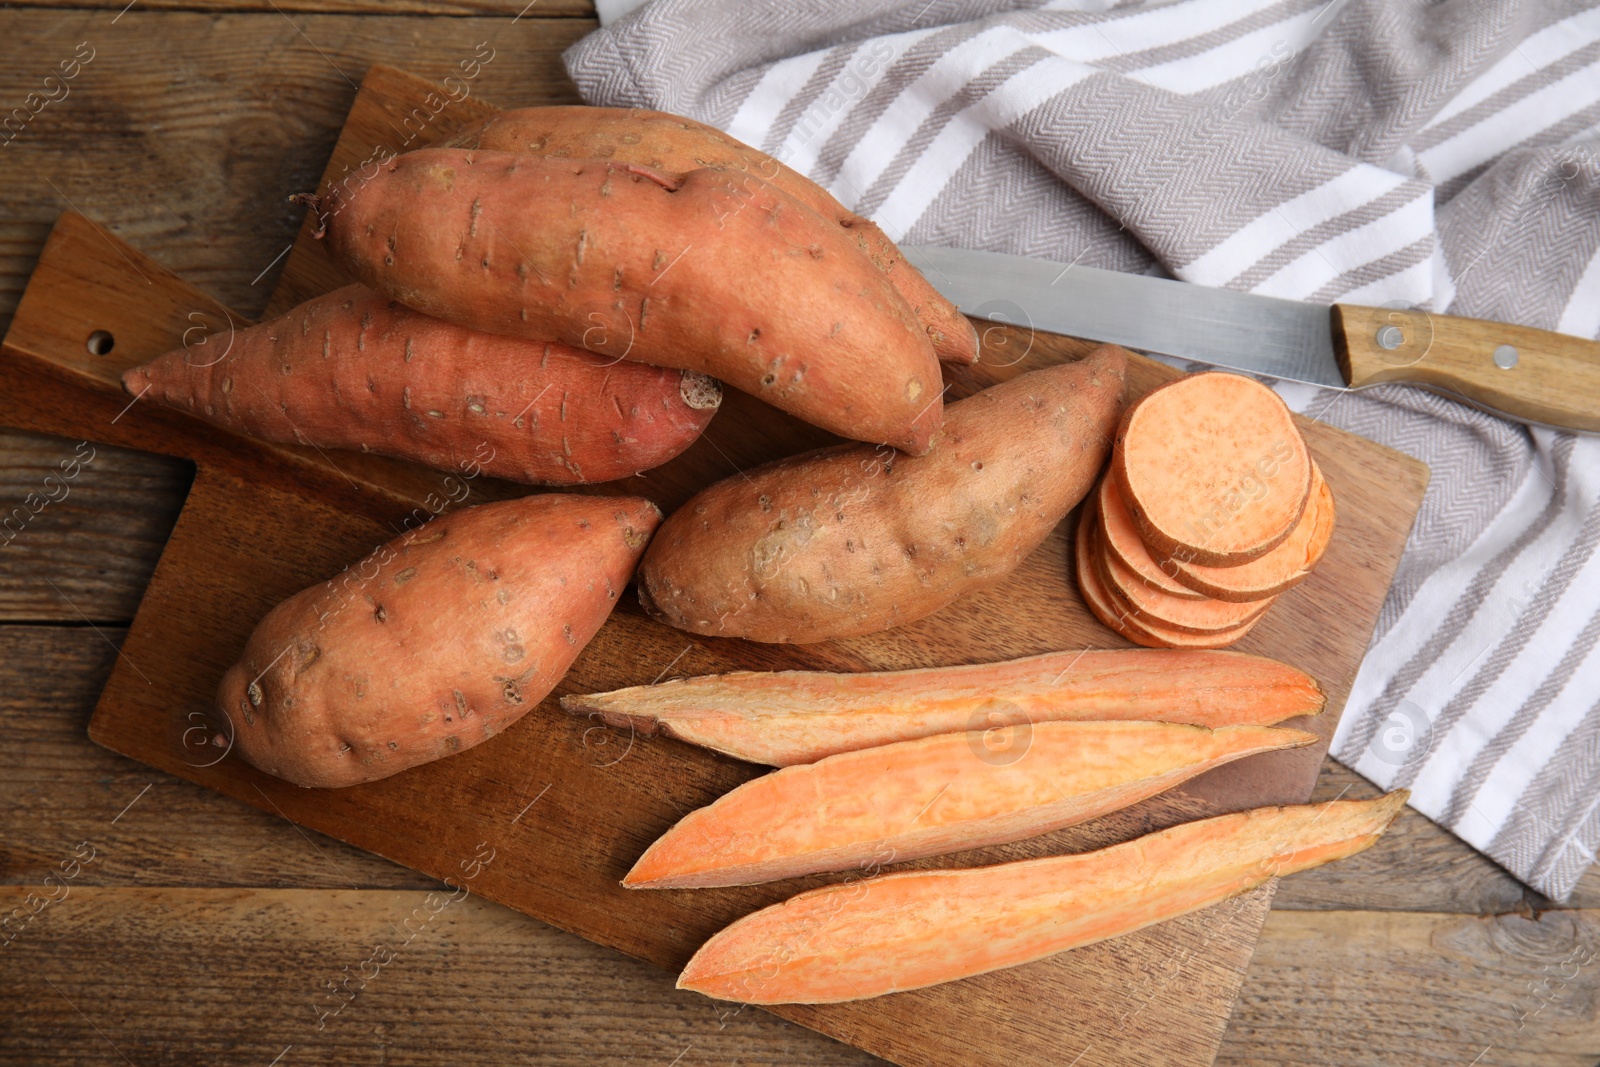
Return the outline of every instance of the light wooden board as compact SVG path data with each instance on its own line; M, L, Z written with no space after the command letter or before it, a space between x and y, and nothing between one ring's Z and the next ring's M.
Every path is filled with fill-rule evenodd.
M7 342L8 396L29 389L33 406L0 406L2 420L62 434L85 428L121 443L189 456L200 464L194 489L100 705L95 737L122 751L440 876L491 836L502 857L481 879L483 893L665 966L676 967L705 935L736 915L793 887L677 894L623 894L614 882L646 842L684 811L749 776L752 770L667 741L635 740L623 760L609 762L628 740L614 737L603 751L587 728L541 709L492 745L369 787L324 796L291 789L229 761L211 768L191 768L170 741L172 719L207 706L216 679L265 607L372 547L430 476L340 455L332 462L246 444L143 405L122 418L124 399L108 385L117 368L160 351L181 336L189 309L217 306L126 249L112 249L109 237L69 218L59 229ZM859 1005L784 1010L791 1017L905 1062L968 1061L1048 1062L1068 1048L1114 1039L1129 1062L1206 1062L1215 1048L1266 900L1263 893L1132 937L1003 974ZM1069 589L1061 531L1006 586L891 634L802 650L780 650L685 638L624 608L579 661L566 686L597 688L648 680L683 653L674 672L796 664L858 667L950 662L1117 641L1088 619ZM1244 647L1289 658L1318 674L1341 705L1426 480L1420 464L1318 425L1307 436L1350 516L1318 576L1282 602ZM1257 761L1101 824L952 861L983 862L1119 839L1202 812L1307 796L1321 754ZM820 438L813 432L734 396L701 445L650 478L631 482L671 507L700 483ZM1191 995L1166 996L1140 1010L1138 1026L1122 1032L1128 978L1175 957L1192 958L1204 976ZM990 376L984 368L959 376L954 393L1087 349L1078 342L1039 336L1027 360ZM86 321L116 324L120 343L111 360L90 358L82 346ZM1166 372L1141 361L1137 385L1147 389ZM370 139L340 144L346 160L369 153ZM159 672L161 691L139 678L143 661ZM1051 1007L1059 996L1078 1009L1068 1014Z

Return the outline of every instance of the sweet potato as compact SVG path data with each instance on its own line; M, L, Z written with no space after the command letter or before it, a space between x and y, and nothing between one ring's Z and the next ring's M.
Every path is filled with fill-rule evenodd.
M816 425L851 438L924 453L940 422L942 380L932 345L907 304L842 228L759 178L706 168L671 177L636 166L458 149L425 149L396 156L363 185L336 188L315 203L333 255L364 283L424 313L478 329L541 341L553 340L609 356L710 374Z
M1097 543L1102 551L1151 588L1163 593L1183 599L1202 600L1205 595L1177 582L1169 572L1175 567L1170 561L1158 563L1141 539L1136 525L1123 504L1114 477L1103 477L1094 496Z
M1079 362L1034 371L950 405L938 446L928 457L911 457L851 444L818 450L735 475L700 492L670 517L648 552L640 574L640 599L653 617L690 632L768 642L810 642L869 633L921 619L966 593L1001 580L1032 552L1088 490L1106 454L1124 389L1125 353L1104 345Z
M821 186L768 155L715 128L678 115L652 110L564 105L507 110L466 128L438 145L476 150L507 151L575 159L598 159L642 166L661 173L683 173L703 166L752 174L770 183L848 230L860 248L884 273L917 315L942 361L969 365L978 359L977 335L971 323L903 258L898 248L873 222L848 210Z
M1310 457L1292 415L1276 393L1250 378L1231 373L1209 372L1178 378L1154 390L1129 407L1118 430L1112 466L1124 504L1139 527L1143 540L1157 556L1183 559L1212 566L1234 566L1258 558L1286 539L1303 513L1311 485Z
M1401 790L1376 799L1258 809L1191 822L1094 852L959 870L921 870L832 885L801 894L740 919L707 941L684 968L677 985L720 999L759 1004L841 1002L915 989L1022 964L1134 931L1204 908L1259 886L1270 879L1359 853L1377 840L1402 808L1408 794Z
M549 692L609 615L661 516L655 505L641 498L548 494L492 503L445 514L376 549L369 557L324 584L311 587L279 604L261 621L219 687L217 705L231 724L237 750L252 766L304 787L337 787L369 782L477 745L511 725Z
M1225 601L1249 601L1275 597L1303 581L1320 560L1332 537L1336 519L1335 506L1331 490L1313 462L1313 490L1306 511L1289 538L1257 560L1235 567L1209 567L1181 560L1172 560L1167 563L1178 582L1204 595Z
M1127 606L1134 618L1141 622L1179 631L1204 635L1233 630L1252 621L1267 610L1272 600L1232 603L1209 598L1175 597L1147 585L1105 548L1097 529L1091 532L1091 544L1103 583L1116 602Z
M279 318L197 346L181 348L123 374L124 388L243 434L269 441L359 450L413 460L444 470L468 470L523 482L561 485L609 481L660 465L691 445L721 403L718 383L702 374L613 360L560 344L486 334L426 316L356 284L307 302Z
M1093 543L1096 531L1093 519L1087 516L1080 519L1075 537L1074 554L1074 570L1082 597L1092 613L1108 628L1131 641L1148 647L1174 649L1220 649L1232 644L1247 634L1261 615L1234 629L1205 634L1181 631L1137 618L1131 607L1104 581L1098 559L1098 550Z
M991 753L985 731L951 733L832 756L813 764L789 767L753 780L684 817L646 851L623 881L631 888L676 888L742 885L909 860L1018 840L1087 821L1166 790L1214 767L1251 754L1313 744L1319 737L1304 731L1258 726L1203 727L1153 722L1054 722L1003 728L1007 751Z
M561 698L564 710L650 733L656 731L745 760L781 767L809 763L842 752L957 731L1066 720L1157 720L1209 727L1274 724L1298 716L1319 714L1326 697L1313 677L1275 660L1235 652L1119 649L1056 652L1003 662L876 673L740 672Z

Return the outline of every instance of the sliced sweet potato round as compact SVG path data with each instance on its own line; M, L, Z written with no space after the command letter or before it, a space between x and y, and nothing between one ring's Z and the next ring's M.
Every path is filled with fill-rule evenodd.
M1232 373L1209 372L1177 378L1143 397L1126 411L1118 432L1111 466L1127 508L1146 543L1159 558L1176 558L1211 566L1235 566L1260 558L1288 537L1304 512L1311 485L1311 459L1291 413L1274 391L1249 378Z
M1141 539L1139 530L1123 503L1115 478L1107 476L1101 479L1095 501L1098 524L1097 536L1103 552L1135 575L1148 586L1165 594L1182 599L1201 600L1207 595L1178 582L1169 572L1175 568L1171 560L1164 563L1155 558Z
M1234 629L1255 619L1270 606L1271 600L1247 602L1228 602L1207 597L1192 599L1173 597L1147 586L1099 543L1091 542L1094 559L1101 569L1101 578L1114 603L1126 605L1136 621L1189 633L1209 634Z
M1247 634L1261 615L1236 629L1208 634L1187 633L1143 621L1134 617L1129 607L1105 587L1095 560L1096 550L1092 544L1094 531L1092 522L1080 520L1075 545L1075 570L1080 590L1089 609L1105 626L1134 643L1147 647L1201 649L1222 648L1235 642Z
M1237 567L1220 568L1174 560L1166 561L1165 565L1186 588L1217 600L1237 602L1261 600L1276 596L1303 581L1320 560L1330 542L1335 524L1335 506L1332 493L1321 473L1313 464L1314 483L1311 498L1304 515L1289 538L1261 558Z

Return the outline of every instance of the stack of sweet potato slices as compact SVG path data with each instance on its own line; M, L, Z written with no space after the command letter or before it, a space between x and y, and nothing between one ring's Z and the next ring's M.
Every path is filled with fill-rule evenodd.
M1240 375L1209 371L1173 380L1129 407L1119 428L1111 464L1080 518L1075 544L1075 569L1085 602L1104 624L1135 643L1155 647L1203 649L1227 647L1244 636L1260 620L1278 596L1307 578L1331 541L1335 522L1334 497L1283 401L1267 387Z

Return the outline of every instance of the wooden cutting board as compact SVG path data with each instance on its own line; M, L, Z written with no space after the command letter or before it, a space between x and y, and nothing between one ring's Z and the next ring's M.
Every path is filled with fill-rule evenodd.
M301 790L204 746L216 684L259 618L280 599L330 576L397 533L405 516L430 512L457 496L474 503L527 492L522 486L459 479L370 455L259 445L121 393L120 371L184 342L211 359L244 320L80 215L66 214L52 233L0 352L0 422L10 426L183 457L195 462L195 482L89 726L99 744L391 859L667 969L678 969L706 937L735 918L827 878L727 890L629 892L617 883L639 853L681 815L762 771L661 737L631 736L560 712L556 695L746 668L886 669L992 660L1051 650L1125 645L1086 613L1066 566L1072 517L1004 584L914 625L863 638L795 648L694 637L648 621L629 594L551 698L492 743L374 784L338 791ZM1210 1064L1272 894L1271 885L1223 905L1131 935L1009 971L854 1004L776 1008L778 1014L903 1064ZM1327 426L1301 421L1308 441L1339 501L1340 527L1320 569L1278 603L1239 648L1284 659L1314 673L1329 691L1328 711L1309 726L1330 736L1366 646L1428 479L1424 464ZM1201 815L1309 797L1325 745L1236 763L1112 817L1038 839L917 864L970 865L1094 848ZM732 391L702 440L666 468L591 491L645 493L670 511L697 489L754 464L827 441L828 436ZM395 152L438 138L493 109L474 97L442 106L441 88L382 66L368 72L324 181L359 171L381 145ZM1088 343L994 326L979 367L948 372L952 399L1038 366L1083 355ZM273 312L345 282L318 245L302 232L271 305ZM1130 376L1140 394L1174 372L1139 357Z

